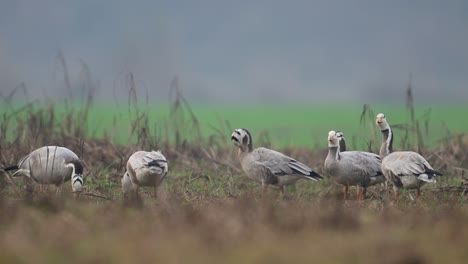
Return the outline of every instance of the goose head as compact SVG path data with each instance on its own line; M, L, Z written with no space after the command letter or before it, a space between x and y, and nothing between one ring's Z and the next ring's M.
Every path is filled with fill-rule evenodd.
M376 124L379 126L382 131L385 130L389 129L389 126L386 119L385 115L383 113L379 113L377 116L376 120Z
M340 151L346 151L345 138L343 132L339 131L336 131L336 135L338 139L340 148Z
M252 138L250 133L247 129L239 128L234 131L231 136L231 140L232 140L234 145L240 149L240 151L245 152L249 152L253 150L252 147Z
M77 161L73 161L69 163L64 166L72 168L71 183L72 187L72 191L76 193L78 192L82 192L83 190L83 167L81 163Z
M339 147L339 139L336 132L332 130L328 134L328 147L332 148L333 147Z

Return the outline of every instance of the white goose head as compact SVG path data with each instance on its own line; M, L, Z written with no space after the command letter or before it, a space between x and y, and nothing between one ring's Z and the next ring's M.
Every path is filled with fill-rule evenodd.
M389 125L384 114L383 113L379 113L377 116L376 120L376 124L379 126L381 130L385 130L389 129Z
M238 147L242 152L249 152L253 150L252 139L250 132L248 130L241 128L239 128L234 131L231 136L231 140L232 140L234 145Z
M332 148L333 147L339 147L339 139L336 132L332 130L328 134L328 147Z

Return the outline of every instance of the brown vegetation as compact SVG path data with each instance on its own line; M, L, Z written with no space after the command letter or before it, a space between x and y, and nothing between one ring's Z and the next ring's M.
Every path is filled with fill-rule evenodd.
M328 179L319 183L302 181L290 189L285 200L278 199L276 190L272 190L266 198L261 196L257 185L246 180L238 166L235 150L228 140L229 128L222 123L216 133L206 139L202 138L196 117L174 83L174 96L170 119L163 127L165 134L151 135L148 129L150 121L146 112L140 109L134 91L133 78L130 74L129 110L133 117L132 135L127 145L117 145L110 134L106 139L95 140L83 126L91 99L80 108L71 108L59 119L53 104L45 108L33 109L30 104L19 110L27 113L26 118L19 118L13 113L4 113L0 122L0 167L14 164L23 156L35 148L46 145L66 146L76 152L84 161L87 193L96 197L83 195L74 200L66 184L63 191L57 195L48 188L38 190L30 200L22 191L20 180L9 181L7 177L0 177L0 263L110 263L149 262L180 263L311 263L465 263L468 258L468 211L465 185L463 179L468 163L468 138L464 135L454 136L438 149L429 149L419 140L414 141L408 136L408 147L421 151L436 168L443 170L447 176L441 180L437 187L426 186L422 199L414 200L408 192L400 205L393 204L386 186L369 189L369 199L360 204L351 201L343 204L339 191ZM143 192L143 203L137 206L123 202L120 192L120 178L124 172L126 159L138 149L161 149L170 162L170 173L156 200ZM292 148L281 150L320 169L327 151ZM406 126L406 133L418 138L421 133L418 123L414 120L415 127ZM376 117L366 105L362 122L371 122L364 117ZM379 137L370 139L369 148L375 148ZM15 139L7 140L6 133L15 130ZM175 134L175 142L168 138L168 134Z

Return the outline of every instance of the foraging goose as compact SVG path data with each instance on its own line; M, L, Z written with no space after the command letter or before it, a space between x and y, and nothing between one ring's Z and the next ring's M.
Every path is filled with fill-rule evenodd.
M162 183L168 172L168 164L166 159L160 151L153 151L149 152L143 151L138 151L133 154L129 158L126 166L127 170L124 175L121 181L122 185L122 189L124 196L131 195L136 195L139 187L146 186L154 186L154 195L156 196L157 187Z
M442 174L434 170L428 162L418 153L410 151L401 151L393 152L393 132L384 115L381 113L377 115L376 123L380 127L383 137L380 151L380 155L382 159L382 171L388 181L392 183L395 197L396 200L399 201L399 194L398 192L400 188L411 189L417 189L417 196L420 197L420 189L426 182L435 183L436 181L435 176L441 176Z
M254 149L251 135L248 130L240 128L232 132L231 139L235 146L239 147L239 157L242 168L248 177L253 180L261 183L265 192L268 184L278 186L283 194L284 192L284 186L292 184L301 179L307 179L317 181L323 178L307 166L300 162L279 152L262 147Z
M65 182L71 179L72 188L73 192L81 192L83 188L83 167L81 161L75 153L65 147L51 146L45 146L31 152L30 154L21 158L17 165L11 166L4 169L5 171L18 170L11 176L25 176L41 184L53 184L60 187L64 181Z
M340 134L334 131L330 131L328 135L328 145L329 151L324 164L324 170L338 183L344 186L344 200L346 200L349 185L356 185L358 188L358 200L363 200L365 197L365 192L368 186L384 182L385 180L381 170L381 160L379 156L373 153L358 151L351 151L341 152L339 138ZM341 137L343 136L341 132Z

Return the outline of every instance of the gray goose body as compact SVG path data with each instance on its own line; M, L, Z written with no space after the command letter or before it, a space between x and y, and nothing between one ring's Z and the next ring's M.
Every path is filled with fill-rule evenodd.
M124 195L137 193L139 187L148 186L154 187L155 194L157 188L162 183L166 176L168 171L168 166L167 161L163 154L159 151L153 151L149 152L143 151L137 151L129 157L126 167L127 169L122 179L122 190Z
M364 199L366 187L384 182L385 180L381 170L381 160L379 156L373 153L358 151L350 151L340 152L340 147L344 145L335 131L330 131L328 136L329 144L329 151L324 163L324 169L331 178L337 183L345 186L344 199L346 199L348 186L355 185L358 187L358 200Z
M393 132L386 119L384 114L378 114L376 122L381 129L383 136L382 145L380 151L380 155L382 158L382 171L388 181L392 183L396 200L399 201L399 196L398 192L400 188L417 190L417 195L420 196L420 188L427 183L436 183L436 176L441 176L442 174L434 170L424 157L418 153L411 151L401 151L393 152Z
M72 189L75 192L81 192L83 187L83 166L78 156L72 151L64 147L52 146L46 146L35 150L22 158L20 160L16 166L12 166L5 169L7 171L17 169L17 171L11 176L25 176L34 181L41 184L52 184L57 186L61 186L65 182L71 179Z
M232 134L231 138L236 146L239 147L239 157L241 166L247 177L257 182L261 183L264 188L268 185L274 185L279 187L283 192L283 186L292 184L301 179L318 180L323 178L320 175L316 173L310 168L304 164L284 154L277 151L261 147L253 150L252 143L252 139L250 133L245 129L236 129Z

